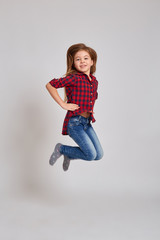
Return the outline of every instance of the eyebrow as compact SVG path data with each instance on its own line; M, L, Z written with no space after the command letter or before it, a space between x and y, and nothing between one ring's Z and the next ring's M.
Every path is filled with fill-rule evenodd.
M76 56L76 58L80 57L81 56ZM90 55L86 55L84 57L88 56L87 57Z

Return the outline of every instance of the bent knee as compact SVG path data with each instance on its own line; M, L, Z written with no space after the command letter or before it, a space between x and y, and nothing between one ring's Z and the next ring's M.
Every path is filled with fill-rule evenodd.
M97 155L96 151L93 151L89 152L86 156L86 160L90 161L95 160L95 159Z
M102 159L104 155L103 150L102 152L97 154L94 160L98 160Z

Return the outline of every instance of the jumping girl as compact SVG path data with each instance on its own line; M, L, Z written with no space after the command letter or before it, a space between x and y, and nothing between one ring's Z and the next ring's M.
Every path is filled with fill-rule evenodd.
M103 156L103 150L100 143L98 138L90 122L95 122L95 119L93 115L93 108L96 100L98 96L97 90L98 86L98 82L93 74L95 73L96 69L97 54L93 49L89 47L84 44L80 43L81 44L75 44L70 47L67 52L67 71L65 77L54 79L47 83L46 87L53 99L65 110L67 110L66 116L64 120L62 132L63 135L68 135L76 142L78 146L70 146L57 143L49 161L50 165L53 165L61 155L64 155L63 168L64 171L67 171L71 160L76 159L80 159L88 161L101 159ZM65 100L63 101L58 93L57 89L64 87L65 91Z

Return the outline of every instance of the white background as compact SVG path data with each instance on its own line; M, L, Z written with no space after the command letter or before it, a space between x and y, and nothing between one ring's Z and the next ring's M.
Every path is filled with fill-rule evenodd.
M129 239L151 239L158 240L160 236L159 227L160 169L160 111L159 107L160 95L160 74L159 70L160 62L160 16L160 0L120 0L109 0L53 1L49 0L7 1L1 1L0 6L0 60L1 86L0 90L1 110L1 160L0 177L1 205L2 239L26 239L42 239L46 240L51 239L59 240L68 239L107 239L112 240ZM98 55L96 76L99 82L99 97L95 106L95 117L97 121L93 125L104 149L104 158L97 162L88 162L80 160L72 162L68 172L63 172L62 167L63 158L60 158L54 167L49 166L48 160L57 142L74 145L73 141L67 136L61 136L63 120L66 112L53 101L45 87L46 83L55 77L62 77L66 71L66 52L70 45L81 42L95 49ZM59 90L62 97L64 90Z

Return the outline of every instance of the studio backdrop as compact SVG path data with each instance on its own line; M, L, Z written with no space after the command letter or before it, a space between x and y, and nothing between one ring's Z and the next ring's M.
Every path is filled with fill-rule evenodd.
M0 183L1 195L40 195L47 198L62 199L73 196L87 194L134 194L159 196L159 189L160 129L159 93L160 87L159 79L160 51L159 46L160 38L159 27L160 23L159 12L160 2L155 0L151 1L147 0L133 1L104 0L96 1L86 0L79 1L40 1L36 0L28 1L7 1L0 2L1 34L0 42L1 80L1 144L1 154ZM83 43L95 49L98 55L96 77L99 82L98 93L98 99L95 105L95 115L96 121L93 125L98 135L104 150L104 156L102 160L95 162L88 162L80 160L72 161L69 169L66 173L62 169L63 158L59 159L53 168L49 164L49 158L57 142L72 145L76 144L68 137L61 134L63 121L66 111L59 107L50 96L45 87L46 83L54 78L58 78L64 75L66 71L66 51L74 43ZM59 92L63 99L63 89L59 89Z

